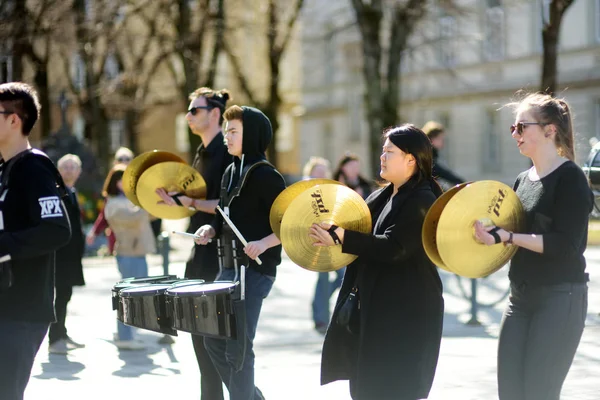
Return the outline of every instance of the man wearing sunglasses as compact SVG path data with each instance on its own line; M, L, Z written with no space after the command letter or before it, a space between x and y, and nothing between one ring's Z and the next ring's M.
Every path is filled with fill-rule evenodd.
M161 187L156 191L166 205L190 207L198 211L191 217L188 232L193 233L202 226L210 223L214 216L219 199L221 178L227 166L234 160L227 150L221 128L223 121L222 115L230 95L226 89L218 91L204 87L196 90L189 96L190 103L185 118L192 133L200 137L202 141L196 152L192 165L202 175L206 182L207 195L206 200L194 199L184 196L178 196L174 193L168 193ZM201 375L201 400L223 400L222 382L204 346L204 337L199 335L191 335ZM185 277L203 279L207 281L214 281L219 271L216 240L206 246L195 244L186 265Z
M0 152L3 158L0 162L0 257L4 261L0 267L0 400L21 400L29 379L35 357L51 323L55 321L54 294L55 251L69 242L71 234L69 219L62 200L67 192L61 177L52 162L40 151L31 148L28 137L39 116L40 106L37 94L31 86L18 82L0 84Z

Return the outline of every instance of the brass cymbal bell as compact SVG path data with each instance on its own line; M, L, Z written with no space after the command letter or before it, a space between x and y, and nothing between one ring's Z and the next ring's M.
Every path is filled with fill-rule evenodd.
M271 228L277 237L280 238L281 223L285 212L292 201L294 199L301 193L308 189L317 185L328 184L341 184L340 182L329 179L308 179L299 181L289 186L279 194L271 206L269 219Z
M495 225L512 232L522 232L524 224L525 217L522 205L515 192L509 186L497 181L486 180L470 183L453 196L443 210L439 219L436 235L438 252L445 265L452 271L458 275L470 278L478 278L487 276L501 268L510 260L517 250L517 246L508 246L500 244L488 246L478 242L475 238L473 224L478 220L483 222L485 226Z
M281 225L281 242L286 253L294 263L308 270L320 272L325 272L337 270L353 262L358 256L341 252L341 246L318 247L313 245L313 241L309 236L309 230L313 223L329 222L345 229L367 233L371 233L372 223L370 211L366 203L358 193L344 185L336 184L325 184L314 186L297 195L291 202L285 211Z
M162 200L156 193L156 189L163 188L168 192L177 192L194 199L199 199L206 198L206 182L199 172L189 165L175 161L166 161L154 165L146 169L143 174L139 177L136 190L141 207L156 217L164 219L180 219L193 215L196 211L180 206L171 206L158 203Z
M154 150L140 154L131 161L125 170L122 181L123 185L123 190L127 198L133 203L141 207L137 194L137 184L140 177L149 167L162 162L171 161L175 162L186 163L182 158L175 154L166 151Z
M437 238L436 236L439 219L444 208L454 196L456 194L465 187L469 183L464 183L455 186L449 189L440 196L432 205L425 216L422 232L422 239L424 248L427 255L436 266L449 272L453 272L449 268L443 261L439 253L437 246Z

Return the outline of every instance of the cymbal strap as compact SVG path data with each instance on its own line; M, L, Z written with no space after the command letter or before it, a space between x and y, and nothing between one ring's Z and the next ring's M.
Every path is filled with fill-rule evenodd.
M335 225L331 225L331 226L327 231L333 240L336 245L340 245L341 243L341 241L335 230L339 227Z
M487 232L494 237L495 243L496 244L498 244L502 242L502 241L498 233L497 233L501 228L496 226L496 227Z

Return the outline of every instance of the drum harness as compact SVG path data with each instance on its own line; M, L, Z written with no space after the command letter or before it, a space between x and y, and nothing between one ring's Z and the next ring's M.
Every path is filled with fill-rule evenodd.
M247 242L229 217L229 207L234 199L239 196L243 188L250 173L256 168L264 165L269 166L277 172L274 166L267 161L263 160L243 167L241 171L240 178L237 185L229 192L233 177L232 166L228 167L224 176L229 172L229 180L223 179L221 183L221 197L227 205L222 209L217 205L217 210L222 216L225 221L223 225L223 234L217 240L217 247L219 266L219 272L215 280L218 280L222 273L224 268L232 268L226 265L233 265L235 271L234 282L239 280L240 284L240 299L245 300L245 267L241 262L247 256L242 252L243 248L238 249L237 245L236 236L243 246L247 246ZM262 264L261 260L257 257L256 262L260 265ZM229 246L229 238L232 238Z

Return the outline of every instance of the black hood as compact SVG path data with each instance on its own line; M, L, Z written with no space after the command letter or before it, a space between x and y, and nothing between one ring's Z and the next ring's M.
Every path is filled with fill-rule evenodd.
M266 159L265 153L272 139L273 135L271 124L267 116L261 111L252 107L242 106L243 112L242 120L243 126L243 132L242 153L246 161L261 159Z

